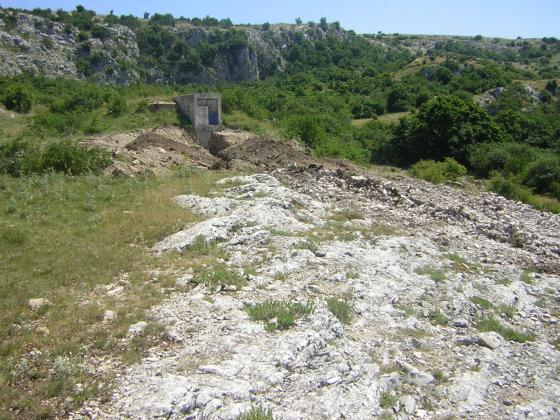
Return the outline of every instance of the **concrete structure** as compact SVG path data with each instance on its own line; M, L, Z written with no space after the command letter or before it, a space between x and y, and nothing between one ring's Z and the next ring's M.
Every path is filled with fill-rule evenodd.
M213 132L219 129L221 125L221 95L214 93L198 93L176 97L175 100L180 112L188 118L192 124L198 141L204 147L210 149Z
M175 109L177 105L176 104L175 102L153 102L148 104L148 109L153 112L157 112L161 110L166 110Z
M189 118L195 129L204 128L212 128L216 129L220 127L221 123L221 95L214 93L197 93L199 94L194 94L176 97L175 101L178 105L181 112Z

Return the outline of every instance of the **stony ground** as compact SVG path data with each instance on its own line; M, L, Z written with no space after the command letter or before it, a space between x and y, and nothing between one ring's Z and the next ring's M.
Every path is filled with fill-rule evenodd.
M163 254L200 245L201 236L223 251L213 265L178 275L176 291L163 305L152 309L146 321L162 323L175 344L164 349L157 347L139 364L130 367L119 376L109 403L90 402L74 417L117 418L209 418L234 419L256 407L269 408L278 419L323 418L488 418L560 418L560 361L558 319L560 315L560 217L540 212L489 193L469 195L457 187L437 186L403 177L386 178L371 174L353 176L312 166L224 180L230 187L211 197L179 196L172 205L180 205L206 216L205 220L171 236L156 245L154 252ZM310 313L297 318L291 328L273 331L280 321L274 318L267 324L250 318L247 307L272 300L313 305ZM204 283L204 274L228 271L243 282ZM349 320L333 309L333 302L346 302L351 311ZM131 326L130 337L145 327L142 323Z

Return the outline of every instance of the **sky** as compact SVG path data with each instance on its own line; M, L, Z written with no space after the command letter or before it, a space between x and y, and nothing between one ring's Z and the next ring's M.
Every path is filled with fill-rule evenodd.
M71 10L79 3L104 15L112 9L116 15L129 14L142 16L144 12L171 13L175 16L196 17L212 16L220 19L228 17L235 23L291 23L299 16L304 22L313 21L318 22L323 15L329 21L339 21L343 27L361 33L396 33L413 34L478 35L512 38L519 36L526 38L550 36L560 37L560 0L383 0L282 0L270 1L248 0L177 1L167 0L120 0L0 0L0 6L31 9L36 7Z

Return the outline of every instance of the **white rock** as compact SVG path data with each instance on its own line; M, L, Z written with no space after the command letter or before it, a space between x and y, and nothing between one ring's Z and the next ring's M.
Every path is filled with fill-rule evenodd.
M47 305L51 304L49 300L45 298L34 298L28 300L28 305L32 310L36 310L46 305Z
M140 321L136 323L131 325L128 330L128 333L133 335L138 334L144 330L147 326L148 325L147 322L143 321Z

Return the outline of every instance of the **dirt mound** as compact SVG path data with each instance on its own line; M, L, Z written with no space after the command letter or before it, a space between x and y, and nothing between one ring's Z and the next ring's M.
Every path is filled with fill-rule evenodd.
M312 164L320 164L319 160L315 159L298 144L292 141L288 142L281 142L267 138L253 138L244 142L221 151L216 155L225 161L228 168L236 168L249 165L270 168L286 167L291 165L304 166L308 166Z
M188 132L177 127L167 126L149 130L144 130L128 133L108 134L93 136L80 143L86 147L93 147L104 148L112 153L112 164L105 170L106 174L117 176L132 176L153 173L157 175L165 174L178 165L189 165L202 168L217 168L222 166L222 161L212 155L209 151L197 144Z

